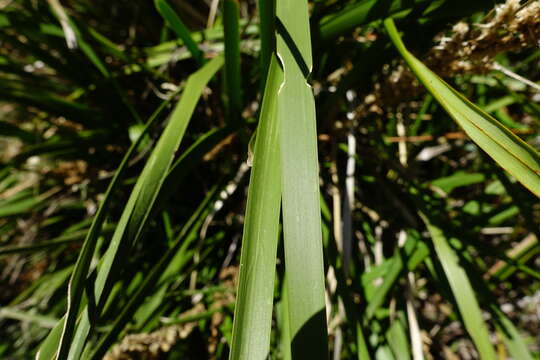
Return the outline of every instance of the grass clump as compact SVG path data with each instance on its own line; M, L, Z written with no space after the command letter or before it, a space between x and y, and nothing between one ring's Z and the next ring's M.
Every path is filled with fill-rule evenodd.
M353 0L341 2L284 0L179 2L173 0L90 2L12 0L0 7L0 359L267 359L340 359L539 358L539 220L540 168L539 143L539 1L391 1Z

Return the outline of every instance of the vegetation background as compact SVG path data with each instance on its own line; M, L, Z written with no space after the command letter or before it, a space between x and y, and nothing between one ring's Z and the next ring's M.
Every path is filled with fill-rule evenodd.
M122 0L0 0L0 358L5 359L179 359L291 359L540 359L540 201L540 158L534 149L540 149L540 1L450 0L243 1Z

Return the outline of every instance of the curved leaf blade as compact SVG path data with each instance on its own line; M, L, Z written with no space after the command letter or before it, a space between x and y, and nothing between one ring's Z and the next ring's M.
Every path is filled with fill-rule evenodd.
M112 194L115 192L124 176L129 160L145 136L151 126L165 107L169 104L169 101L164 101L152 115L136 141L131 145L121 162L106 191L104 199L97 212L87 233L81 250L78 257L68 285L67 307L66 314L62 319L63 324L58 351L58 358L62 358L66 356L68 351L79 310L80 303L84 289L84 283L89 272L90 264L98 238L103 231L102 226L106 218L112 199Z
M223 65L223 57L216 57L189 77L183 94L178 104L174 109L168 124L146 164L132 192L107 250L100 265L94 285L94 297L98 308L104 303L113 280L112 271L118 264L122 250L128 248L140 238L146 226L155 203L173 160L174 155L180 143L196 105L206 85ZM90 330L90 321L86 308L74 337L68 359L79 359Z
M455 121L462 127L469 137L500 165L537 196L540 197L540 154L496 120L469 101L441 79L408 51L399 36L398 32L392 19L385 19L385 26L394 44L411 69L420 81Z
M184 43L198 64L203 64L203 54L199 48L197 44L193 39L190 32L184 24L176 12L166 0L155 0L154 3L156 8L160 14L165 20L169 27L171 27L173 30Z

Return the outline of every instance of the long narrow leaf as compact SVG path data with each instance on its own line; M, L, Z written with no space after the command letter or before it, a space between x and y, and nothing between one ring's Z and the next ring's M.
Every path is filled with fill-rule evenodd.
M104 199L97 212L87 233L68 285L67 307L66 316L60 321L65 321L59 346L58 357L66 356L72 337L76 319L79 310L79 306L84 289L84 282L88 274L91 260L93 255L97 240L102 231L102 225L108 213L112 198L112 194L115 192L124 176L129 160L146 134L150 127L169 103L169 101L164 101L149 119L145 127L135 142L130 147L125 155L107 189Z
M416 76L448 113L464 130L471 139L476 143L502 167L515 177L534 194L540 197L540 154L492 117L473 104L446 83L417 59L405 48L392 19L385 19L385 26L394 44Z
M532 356L528 349L523 337L518 330L510 320L499 308L493 307L493 312L496 318L496 324L510 353L514 359L527 360L533 360Z
M275 49L275 28L274 24L275 16L275 0L258 0L258 7L260 22L259 28L261 45L260 57L261 71L261 90L264 90L272 55Z
M188 49L191 53L193 57L199 64L203 64L203 55L197 44L193 39L190 32L184 24L178 15L169 3L165 0L154 0L155 6L158 11L165 20L166 22L182 40Z
M292 358L307 359L327 359L327 335L324 290L325 292L322 242L315 107L313 93L306 80L312 68L311 43L309 28L307 1L289 0L276 1L277 52L283 66L284 80L278 94L278 114L280 125L280 143L282 171L282 190L285 257L289 303L291 341Z
M48 241L40 242L31 245L13 246L0 246L0 257L7 255L13 254L18 253L16 254L31 253L36 252L51 248L55 248L68 244L78 242L82 242L88 234L88 230L82 230L62 235L56 238ZM102 233L110 233L115 228L108 226L103 228Z
M200 228L204 221L206 215L210 212L209 203L215 197L217 185L206 197L195 212L185 224L171 246L152 268L141 284L137 288L134 294L130 296L129 300L119 315L115 320L112 327L99 341L88 357L90 359L98 359L102 358L108 348L113 342L128 321L133 315L144 298L148 293L159 281L160 277L170 272L168 268L173 258L186 253L189 245L198 238L196 233ZM194 234L196 236L188 236Z
M180 101L172 113L170 121L149 159L142 173L133 190L99 269L94 286L95 304L102 305L107 297L109 289L114 279L111 272L118 265L119 257L122 249L130 247L142 234L145 228L154 204L172 162L175 152L179 145L197 103L206 85L223 64L223 57L216 57L189 78ZM87 311L85 309L81 322L78 327L69 354L69 359L78 359L82 350L90 329L90 323Z
M277 114L277 93L283 78L282 70L274 56L270 66L255 143L253 166L249 188L240 264L240 273L233 329L233 338L231 346L230 359L266 359L269 352L275 271L277 245L279 233L279 221L281 198L281 176L279 142L279 124Z
M483 360L493 360L498 359L490 341L488 330L482 316L482 312L474 295L474 291L465 271L459 263L459 259L449 244L442 230L431 223L423 214L422 216L432 238L435 250L444 270L447 279L464 322L466 328Z
M231 123L238 123L241 117L242 105L242 92L241 69L240 44L239 21L239 5L238 0L225 0L223 6L224 16L224 32L225 54L225 79L227 91L228 106L229 116Z

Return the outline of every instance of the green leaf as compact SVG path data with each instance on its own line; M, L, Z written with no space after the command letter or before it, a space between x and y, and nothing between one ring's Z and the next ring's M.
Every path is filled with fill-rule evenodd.
M93 256L98 237L103 233L102 226L108 213L112 200L112 196L119 186L124 176L129 160L145 136L151 126L170 102L165 100L151 116L146 125L135 142L133 142L125 155L107 189L104 199L99 208L86 235L82 248L80 252L68 285L68 294L67 298L68 302L66 314L62 321L65 321L62 332L61 342L59 346L58 358L60 359L66 356L70 345L77 316L79 312L79 306L83 293L86 279L88 275L91 260Z
M475 296L473 288L465 271L459 263L459 258L449 244L442 230L431 223L425 215L420 214L424 221L431 236L437 256L442 265L445 275L453 294L466 328L483 360L493 360L497 359L495 351L490 341L488 330L483 318L482 313Z
M403 312L399 312L396 317L392 322L386 334L386 338L390 348L394 354L395 360L411 360L410 346L403 318L404 316Z
M197 233L202 225L206 217L211 210L209 201L215 198L217 186L209 192L198 208L184 225L182 229L171 246L146 275L143 280L134 293L130 295L129 300L120 313L115 319L111 329L99 339L98 343L91 350L91 354L87 357L90 359L101 359L129 320L132 318L137 309L148 294L158 283L172 271L179 273L182 268L188 262L189 258L187 250L189 245L193 243L197 238ZM164 295L158 293L157 303L159 305ZM170 267L175 264L175 269ZM167 290L163 286L162 291Z
M145 228L154 204L173 160L174 155L179 145L197 103L206 85L223 64L223 57L216 57L197 72L190 76L181 99L171 115L170 121L159 140L133 190L119 222L108 249L103 258L99 268L94 286L95 301L99 309L104 304L113 281L112 270L119 266L120 255L140 238ZM88 313L85 309L82 318L72 342L68 359L78 359L88 335L90 328Z
M427 2L426 0L417 0L406 2L391 0L393 1L385 1L383 6L378 0L363 0L352 3L339 12L330 15L321 21L320 30L323 40L329 40L355 27L375 20L382 17L388 17L403 11L408 12L412 10L411 6L417 6Z
M289 307L292 357L302 359L326 359L328 355L325 304L324 291L325 293L320 204L315 106L312 90L306 80L312 68L311 43L308 14L307 1L289 0L278 0L276 4L277 54L282 63L284 78L278 94L278 115L280 126L280 144L282 172L282 196L285 261Z
M415 241L414 237L410 236L405 244L404 249L399 248L395 250L394 255L377 267L371 269L371 271L362 275L362 283L364 283L364 289L368 303L365 309L365 319L369 321L374 316L376 312L381 306L399 278L405 268L409 271L414 271L419 264L427 257L429 253L426 246L423 242L419 242ZM383 281L379 286L374 286L372 282L383 276Z
M2 307L0 310L0 319L5 318L13 319L25 322L32 322L42 327L49 328L53 328L58 321L54 318L47 316L35 314L8 307Z
M283 79L283 73L274 56L270 64L255 143L253 166L250 181L241 253L239 282L236 301L230 359L265 359L269 352L277 246L279 234L279 222L281 198L281 175L279 142L280 128L277 113L277 105L278 91Z
M36 210L42 207L46 199L50 198L60 190L59 188L52 188L46 192L36 196L22 191L11 198L4 201L0 203L0 218L17 215L25 213L29 211Z
M480 173L467 173L462 171L458 171L449 176L445 177L439 178L431 182L431 185L439 188L445 192L448 193L452 192L455 188L476 184L485 181L485 176Z
M264 90L271 59L275 50L275 0L259 0L258 2L259 19L260 17L259 31L261 44L260 57L261 91Z
M228 115L232 124L238 123L241 118L242 106L242 94L241 68L240 45L239 20L239 5L238 0L225 0L223 4L224 37L225 51L225 80L226 84L229 114Z
M35 358L37 360L48 360L53 359L57 352L65 321L65 316L60 319L49 333L45 339L41 344Z
M452 18L460 19L481 10L492 7L492 0L477 0L473 2L466 0L439 0L435 1L421 0L387 0L383 1L375 0L359 0L357 1L352 1L342 9L336 13L332 13L322 19L320 25L320 30L321 36L324 41L328 41L333 39L342 34L355 28L387 17L398 18L408 16L416 22L437 21L444 19L444 23L453 22Z
M59 246L76 242L80 242L85 239L88 233L87 229L71 233L65 234L53 239L46 241L36 243L31 245L27 245L17 246L16 245L0 246L0 257L7 255L14 254L30 253L48 249L53 248L59 247ZM103 233L110 233L113 227L109 226L102 230Z
M289 311L288 305L289 301L287 293L287 285L286 274L282 280L281 291L281 300L278 306L278 313L277 315L280 333L280 345L281 353L283 360L292 360L291 348L290 344L291 344L290 330Z
M527 360L533 360L533 358L527 347L522 335L521 335L519 331L508 318L504 314L501 310L496 307L492 307L493 313L496 317L496 321L495 323L500 332L512 358L514 359Z
M168 26L172 28L178 36L184 43L192 55L199 65L202 65L204 61L203 54L199 48L197 44L193 39L190 32L184 24L176 12L166 0L153 0L156 8L160 14L165 20Z
M540 154L492 117L473 104L446 83L417 59L405 48L392 19L385 19L385 26L394 44L414 73L420 81L449 114L464 130L471 139L477 144L501 166L511 174L533 193L540 197Z

